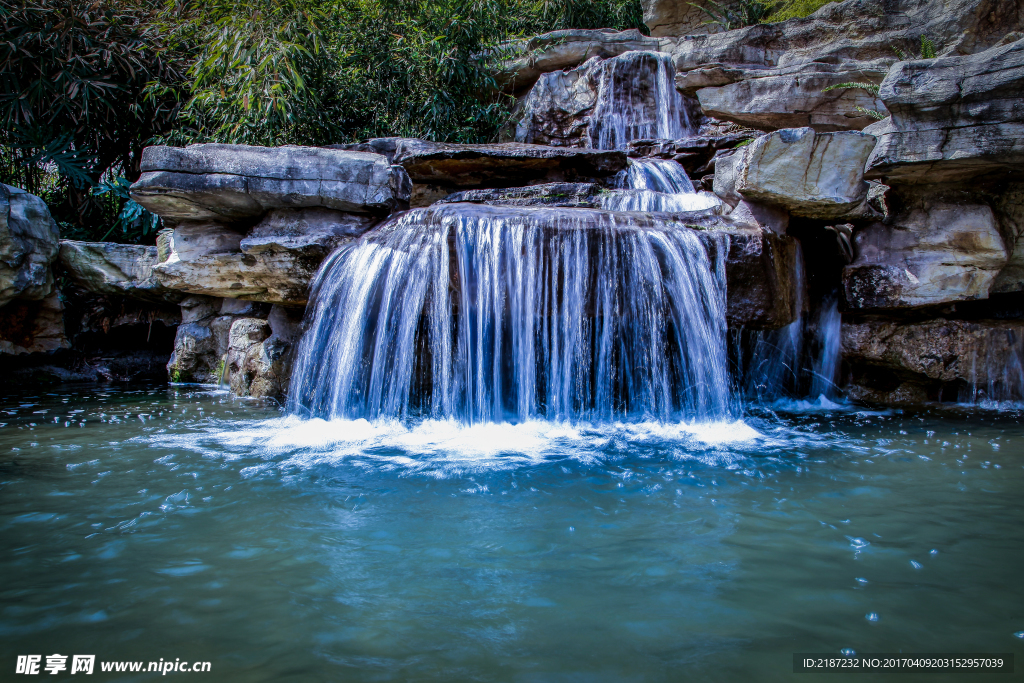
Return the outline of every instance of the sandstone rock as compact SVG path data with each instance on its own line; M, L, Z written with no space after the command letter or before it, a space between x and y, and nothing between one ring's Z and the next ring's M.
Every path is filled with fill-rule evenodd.
M155 146L144 149L141 176L131 188L133 199L166 219L240 221L257 218L272 209L321 207L340 211L385 214L408 207L411 186L403 170L392 165L381 155L322 148L291 146L273 148L218 144L203 144L180 148Z
M720 26L710 23L711 16L701 8L707 8L717 12L717 7L706 0L697 0L693 2L685 2L681 0L643 0L642 5L644 22L651 31L651 36L666 36L695 35L713 33L723 30ZM736 2L726 0L719 5L732 8Z
M1017 321L971 321L938 319L919 322L869 321L859 323L844 323L842 330L842 349L844 360L854 366L855 385L850 389L853 396L865 400L888 403L919 403L925 400L956 400L974 402L982 400L1020 400L1024 386L1021 361L1024 357L1024 323Z
M453 193L437 203L467 202L494 205L517 206L551 206L596 208L600 206L600 194L603 188L595 183L549 183L515 188L466 190Z
M44 353L66 348L70 346L65 334L63 315L63 306L58 292L55 291L42 300L21 300L15 301L0 309L0 354L19 355L33 353Z
M741 198L784 208L794 215L822 219L831 219L863 214L868 186L863 177L863 166L874 144L873 136L851 131L819 134L808 128L781 130L754 140L751 144L716 160L715 191L728 204L735 205Z
M573 68L594 57L605 59L631 51L659 49L659 40L642 35L637 29L623 31L576 29L570 29L546 33L506 47L522 54L502 64L498 78L507 90L518 91L532 86L543 73L559 71Z
M158 258L156 247L99 242L88 242L61 240L59 256L62 268L82 289L99 294L129 297L157 302L179 302L186 295L163 286L154 275L153 270Z
M227 372L232 393L237 396L246 396L262 398L280 398L286 393L291 373L291 362L301 320L301 313L274 306L266 320L255 318L238 318L231 325L227 361Z
M176 292L218 297L239 298L272 303L305 304L309 284L323 260L335 247L369 230L378 221L370 215L348 214L318 207L306 209L273 210L246 234L231 227L216 222L181 221L167 240L168 258L153 267L156 280L164 287Z
M50 267L58 252L58 229L44 201L40 198L15 187L0 184L0 308L14 299L40 300L48 296L53 288L53 275Z
M230 344L230 332L234 322L240 319L266 319L271 309L267 304L249 301L198 296L185 298L182 304L182 323L178 328L173 351L167 365L168 376L172 382L214 384L231 380L225 369L226 358Z
M928 36L942 55L973 54L1021 36L1014 33L1024 30L1024 6L1015 0L889 0L881 5L875 0L851 0L830 3L807 17L769 24L761 24L710 35L690 35L690 31L674 28L667 8L688 8L686 0L648 0L652 25L662 26L659 35L680 37L663 39L662 49L671 53L675 61L677 86L684 93L697 93L706 113L767 130L784 127L810 126L821 132L846 129L860 130L873 121L855 107L882 111L886 108L865 90L835 90L823 94L824 87L850 82L879 84L888 68L899 59L897 49L906 55L919 54L921 35Z
M590 145L589 127L591 114L597 99L597 88L591 73L599 67L600 59L594 58L578 68L566 72L558 71L542 75L520 104L521 114L515 133L515 140L522 142L567 147L585 147Z
M961 182L977 176L1024 170L1024 57L1024 39L974 55L902 62L894 66L882 85L880 94L893 116L870 127L880 141L868 163L868 177L884 179L890 184Z
M710 69L704 66L677 75L676 84L685 92L693 89L706 115L767 131L787 128L810 127L819 132L861 130L877 121L866 112L871 110L885 114L887 110L881 99L863 88L849 88L824 91L828 87L846 83L860 83L878 85L884 77L892 60L830 64L814 63L790 67L769 69L732 69L727 71L716 65Z
M1007 252L990 207L980 204L964 204L959 198L930 195L910 196L891 225L873 224L855 235L855 261L842 272L847 307L852 310L903 308L987 298L993 281L1007 262Z
M624 152L588 149L570 149L531 144L507 143L472 145L437 143L418 140L403 140L399 144L394 163L403 165L416 183L431 183L462 187L506 187L526 185L535 181L572 181L578 178L602 178L616 173L628 164Z
M362 235L378 222L374 217L361 214L348 214L321 208L292 210L274 210L262 219L239 244L242 251L248 254L257 254L267 252L289 252L312 258L322 259L340 244Z

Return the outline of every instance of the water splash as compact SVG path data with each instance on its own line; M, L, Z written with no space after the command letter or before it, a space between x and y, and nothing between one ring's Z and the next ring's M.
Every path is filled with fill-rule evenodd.
M631 140L656 138L665 139L678 139L692 134L692 128L681 97L675 87L675 70L671 55L663 53L634 51L603 61L594 76L597 87L597 96L590 122L589 133L591 146L598 149L621 149Z
M725 261L729 237L723 232L690 230L656 217L593 210L493 207L458 203L407 212L332 254L318 273L307 314L307 329L298 352L289 400L292 411L325 418L405 418L418 415L474 422L522 421L536 417L560 420L664 419L724 419L732 413L726 354Z
M723 204L718 197L708 192L697 192L682 166L675 161L662 159L632 159L627 168L619 172L613 180L614 190L602 196L602 207L610 210L650 212L677 212L699 211L719 207Z

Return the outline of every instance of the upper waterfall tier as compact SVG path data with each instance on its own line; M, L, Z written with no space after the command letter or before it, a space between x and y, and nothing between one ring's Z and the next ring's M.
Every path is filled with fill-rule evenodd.
M317 278L290 391L291 409L322 417L404 417L422 414L474 422L532 418L609 420L625 417L708 419L727 417L731 410L726 347L726 266L731 239L727 232L691 230L666 217L577 209L528 208L451 204L401 214L354 243L341 247L326 261Z
M642 139L678 139L694 134L683 99L675 87L675 70L670 56L660 52L634 51L607 60L591 59L577 69L543 74L523 102L524 114L515 132L518 141L553 145L605 149L624 149L630 141Z

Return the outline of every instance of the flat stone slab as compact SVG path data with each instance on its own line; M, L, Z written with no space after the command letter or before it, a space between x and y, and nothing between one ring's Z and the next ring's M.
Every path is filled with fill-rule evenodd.
M607 177L625 168L628 163L626 154L621 151L560 147L521 143L504 143L475 145L441 143L405 139L398 143L394 161L404 167L414 182L440 184L462 187L509 187L526 185L533 181L573 181Z
M100 242L90 242L62 240L60 245L59 259L65 273L80 286L87 291L105 295L122 296L150 301L178 303L184 298L185 294L166 288L155 276L152 269L158 262L157 247Z
M392 165L385 156L372 153L298 146L270 147L218 144L200 144L182 148L159 146L146 148L143 153L140 178L131 188L132 196L137 202L166 219L240 221L256 218L273 209L322 207L339 211L382 214L407 208L411 186L404 169Z

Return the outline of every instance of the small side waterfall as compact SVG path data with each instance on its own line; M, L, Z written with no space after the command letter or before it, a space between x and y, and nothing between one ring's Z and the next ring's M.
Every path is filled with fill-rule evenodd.
M665 226L654 217L594 210L494 207L458 203L407 212L333 253L317 275L290 392L292 410L322 417L406 418L421 415L456 418L468 422L532 419L723 418L731 414L726 345L725 260L729 239L725 234Z
M693 133L681 96L675 88L675 70L671 55L657 52L629 52L604 61L595 76L597 83L597 93L589 128L590 146L599 149L621 149L631 140L656 138L665 139L678 139Z
M710 192L697 192L682 166L675 161L662 159L631 159L628 167L616 175L613 182L615 190L603 196L601 205L608 210L650 212L676 212L699 211L721 206L721 200Z

